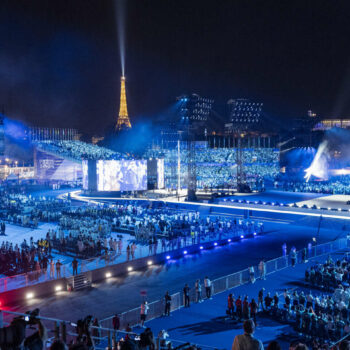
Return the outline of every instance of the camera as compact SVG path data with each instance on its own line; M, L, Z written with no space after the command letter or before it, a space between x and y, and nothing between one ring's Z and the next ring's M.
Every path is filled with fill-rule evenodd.
M37 317L39 316L40 310L37 308L31 311L26 312L26 316L24 318L28 325L32 325L37 323Z

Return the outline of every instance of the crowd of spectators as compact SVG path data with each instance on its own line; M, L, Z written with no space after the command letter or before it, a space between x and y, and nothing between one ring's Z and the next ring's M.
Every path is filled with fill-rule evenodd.
M113 150L88 143L76 140L69 141L65 140L59 140L57 141L41 141L37 143L37 147L42 150L52 152L60 156L69 158L77 160L86 159L101 159L108 160L117 159L115 160L124 159L129 159L128 155L113 151Z
M194 153L197 177L197 187L202 189L209 188L225 187L234 185L237 171L237 149L233 148L197 148ZM243 149L241 154L244 171L252 183L261 180L268 180L273 181L279 172L279 151L272 148L250 148L248 149ZM165 177L166 187L171 188L176 188L177 180L178 153L177 149L168 149L164 150L147 150L146 157L164 158ZM184 148L180 153L180 167L185 171L181 171L181 186L186 187L187 168L188 160L188 151Z
M306 192L328 194L341 194L350 195L350 176L340 176L332 178L326 181L312 181L306 182L305 180L301 181L275 181L275 187L280 188L287 191L298 192Z
M35 198L30 195L27 195L19 193L11 193L4 190L0 192L0 219L7 222L27 227L37 227L39 221L46 222L57 222L61 216L62 210L70 206L70 201L61 199L41 197Z
M246 295L236 297L232 293L227 296L227 316L239 322L253 320L257 325L257 316L276 318L279 322L292 324L295 331L304 338L305 342L315 349L320 348L320 344L331 344L340 340L350 334L350 289L349 285L350 277L350 261L347 255L335 261L329 256L325 263L313 265L305 271L305 281L310 287L309 291L294 289L285 289L283 293L276 293L272 295L263 288L258 293L256 297L250 298ZM316 292L315 288L321 289L322 293Z
M49 242L45 240L40 240L35 243L31 236L29 243L24 239L21 245L16 244L14 245L8 241L3 241L0 250L0 273L9 276L36 270L39 273L47 270L50 263L50 258L52 259L51 251L52 247Z
M70 200L63 200L3 193L2 210L2 217L11 222L16 222L8 218L21 217L20 224L33 223L33 227L37 226L39 221L58 223L57 229L49 229L44 240L43 246L39 244L42 240L23 245L22 250L18 247L14 247L9 243L3 246L0 259L5 260L0 272L6 275L11 275L23 272L45 270L47 269L48 250L50 255L53 249L61 254L68 255L84 259L104 255L108 258L121 255L123 248L123 242L121 238L117 239L111 237L112 231L128 233L135 235L135 242L124 247L127 255L127 260L135 258L136 243L145 244L149 246L149 255L176 249L186 246L212 240L259 234L263 232L264 228L262 222L215 215L204 215L194 211L185 211L160 204L151 206L148 202L120 201L113 205L100 205L72 206ZM24 215L29 221L23 220Z

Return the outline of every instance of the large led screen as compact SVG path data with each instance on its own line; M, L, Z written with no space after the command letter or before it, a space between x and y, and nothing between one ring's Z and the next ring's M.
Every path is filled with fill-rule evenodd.
M66 181L79 181L82 177L82 166L81 162L75 162L62 158L57 157L42 151L37 150L35 160L35 171L37 179L40 180L51 181L49 180Z
M145 190L147 189L147 160L98 160L96 165L97 171L97 187L98 191L122 191Z

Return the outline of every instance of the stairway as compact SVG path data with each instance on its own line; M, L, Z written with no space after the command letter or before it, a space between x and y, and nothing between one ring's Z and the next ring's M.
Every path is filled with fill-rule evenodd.
M88 276L84 273L80 273L80 274L73 276L69 277L68 282L72 287L74 291L82 290L84 289L91 288L91 282L88 278Z

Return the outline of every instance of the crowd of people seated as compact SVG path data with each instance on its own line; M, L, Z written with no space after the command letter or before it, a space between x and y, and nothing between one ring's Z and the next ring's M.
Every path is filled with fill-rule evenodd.
M298 180L288 181L289 180L275 182L275 187L280 188L287 191L300 192L306 192L328 194L341 194L350 195L350 176L338 176L325 181L311 181L307 182L304 180L296 181Z
M58 221L61 215L62 210L70 206L70 201L61 199L41 197L35 198L30 195L27 195L19 193L11 193L7 191L0 191L0 219L10 223L28 227L37 227L39 221L50 222Z
M200 148L195 150L195 159L197 178L197 188L214 188L228 186L234 184L237 170L237 150L234 148ZM247 177L258 180L263 179L267 179L273 181L279 172L279 154L278 150L271 148L250 148L242 150L242 161ZM170 188L176 188L177 180L177 176L178 156L177 149L167 149L165 150L148 150L145 156L164 158L166 186ZM180 156L181 169L187 169L188 157L188 152L182 149ZM181 174L181 186L185 188L187 174L185 170Z
M119 153L107 148L102 147L92 144L76 140L66 141L68 140L58 140L56 141L41 141L37 143L37 146L42 149L52 152L60 156L65 157L71 158L76 160L87 159L97 159L112 160L127 159L130 157L128 155Z

